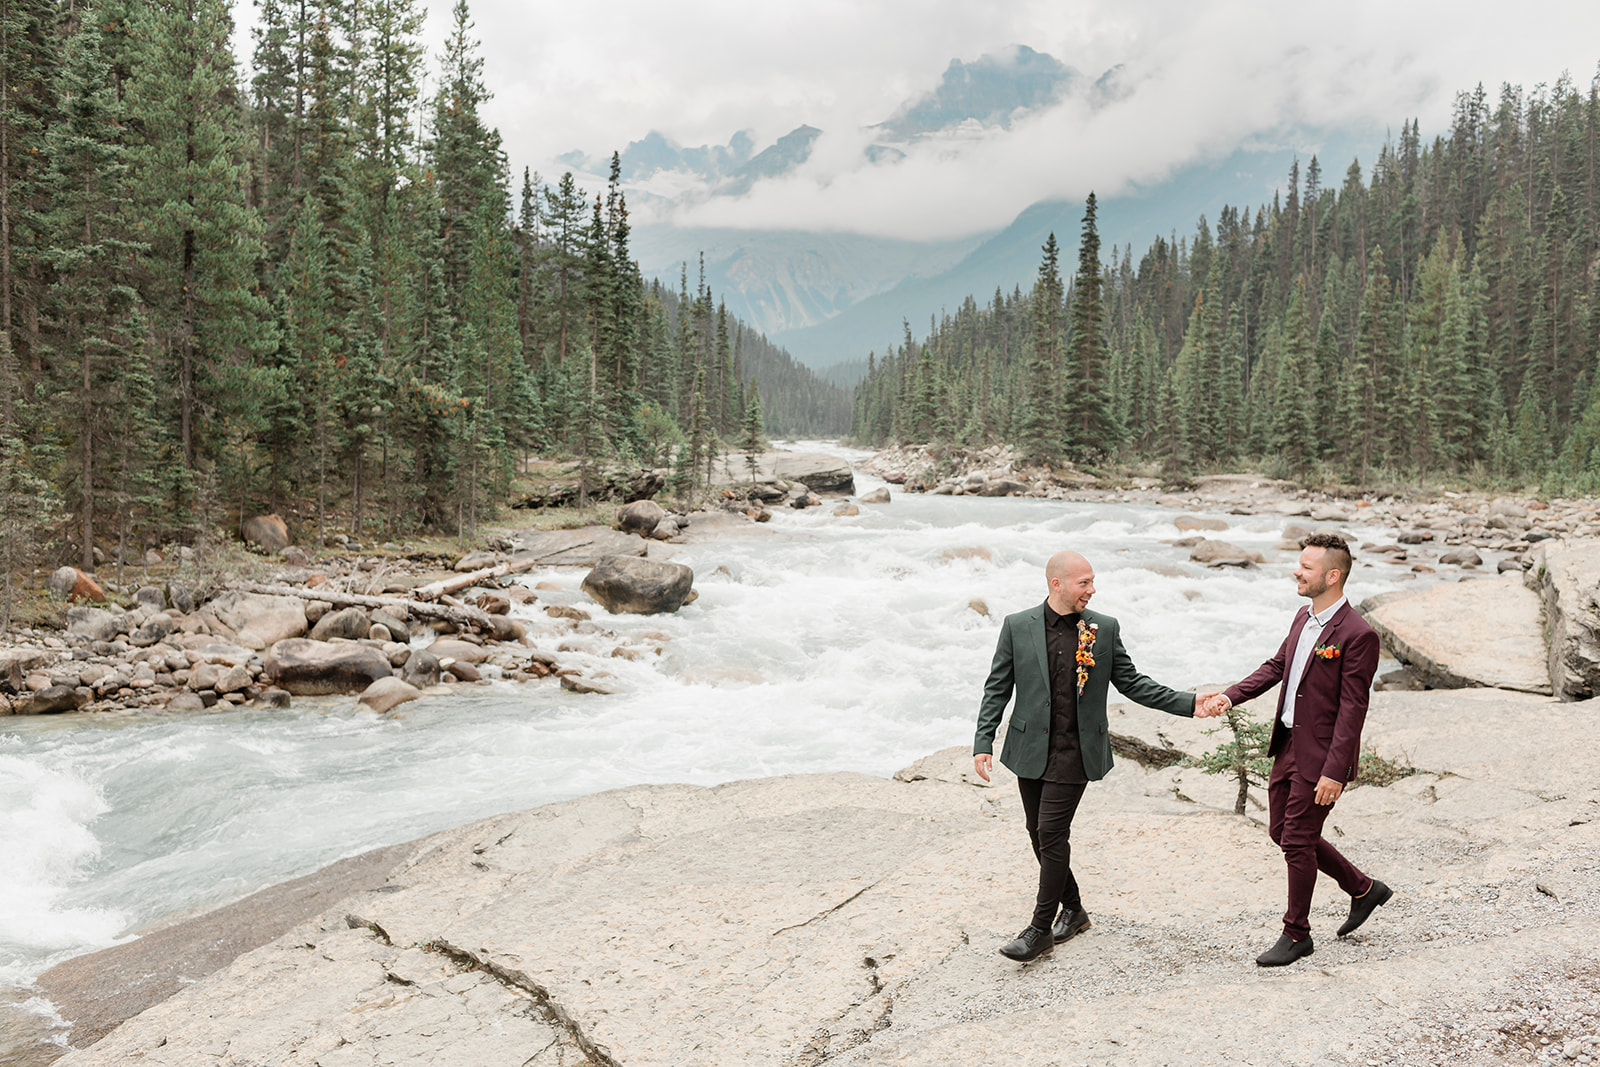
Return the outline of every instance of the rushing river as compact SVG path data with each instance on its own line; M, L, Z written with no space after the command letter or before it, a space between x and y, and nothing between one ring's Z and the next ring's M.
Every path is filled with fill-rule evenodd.
M15 718L0 723L0 985L17 991L54 961L109 945L161 920L218 905L349 855L498 813L640 782L716 783L755 776L848 769L886 775L934 749L970 743L977 703L1001 615L1041 601L1045 558L1063 546L1085 552L1097 570L1095 608L1121 618L1126 646L1142 671L1178 688L1239 678L1273 651L1298 600L1288 576L1294 553L1273 551L1286 519L1230 516L1226 540L1267 554L1267 567L1213 571L1188 562L1170 511L1153 506L896 495L889 506L863 506L859 518L834 518L831 507L777 512L758 537L683 547L677 558L695 569L699 600L671 617L612 616L588 604L600 624L621 634L661 631L673 638L649 663L610 658L600 639L589 663L614 673L629 692L618 696L574 696L549 683L524 686L498 682L410 705L404 718L378 719L347 698L296 702L292 710ZM1410 581L1406 566L1367 562L1357 568L1352 593L1357 599ZM583 572L569 568L528 575L575 591ZM1348 526L1360 539L1392 539L1394 530ZM968 606L977 597L993 612L987 619ZM881 483L858 476L861 493Z

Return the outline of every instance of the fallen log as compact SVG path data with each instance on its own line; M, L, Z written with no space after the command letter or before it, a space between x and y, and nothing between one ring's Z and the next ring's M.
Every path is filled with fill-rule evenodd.
M565 546L558 550L520 559L430 583L412 590L413 597L422 600L436 600L443 596L472 586L486 579L527 572L540 564L544 559L593 544L591 540Z
M493 634L494 628L488 614L479 609L465 605L453 606L408 599L347 593L321 588L311 589L289 586L249 582L233 583L228 587L239 591L264 595L289 596L307 600L320 600L338 607L360 607L404 610L424 618L442 619L464 628L475 628Z

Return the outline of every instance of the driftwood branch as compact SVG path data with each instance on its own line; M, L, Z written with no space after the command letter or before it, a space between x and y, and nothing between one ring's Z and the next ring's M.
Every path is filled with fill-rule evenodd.
M264 595L291 596L306 600L320 600L342 608L352 606L385 609L398 609L421 617L443 619L463 628L475 628L493 633L494 627L488 614L479 609L465 605L452 606L417 600L346 593L321 588L309 589L291 586L247 582L233 584L229 587L244 592Z

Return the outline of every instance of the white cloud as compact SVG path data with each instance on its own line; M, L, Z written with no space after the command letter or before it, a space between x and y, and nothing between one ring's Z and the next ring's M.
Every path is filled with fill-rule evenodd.
M1454 92L1483 81L1494 95L1500 83L1552 81L1566 68L1586 88L1600 56L1600 4L1567 1L1524 4L1514 12L1483 0L1292 5L1229 1L1033 0L987 6L952 0L825 0L804 4L753 4L723 0L617 0L605 6L480 0L472 7L494 98L485 117L501 129L514 169L530 166L550 177L564 169L555 157L573 148L604 156L655 129L681 144L724 143L735 130L751 129L760 148L804 122L824 130L807 165L780 180L761 182L744 198L700 198L679 210L678 221L703 225L834 230L901 236L951 236L1000 226L1031 202L1154 181L1186 162L1224 156L1242 144L1340 127L1390 127L1417 116L1426 134L1445 133ZM1093 77L1119 63L1130 94L1097 112L1074 100L1001 131L969 132L912 146L897 165L872 167L863 158L867 125L886 119L900 103L932 88L951 58L970 60L1013 44L1028 44ZM441 40L448 18L448 0L434 0L428 35Z

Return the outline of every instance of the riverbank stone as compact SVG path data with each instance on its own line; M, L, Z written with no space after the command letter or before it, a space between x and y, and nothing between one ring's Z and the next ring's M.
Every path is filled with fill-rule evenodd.
M602 526L588 526L575 529L547 531L525 530L511 535L515 548L512 559L515 564L533 560L545 565L570 565L593 566L599 559L612 555L645 556L650 543L639 536Z
M290 638L275 643L268 652L263 671L263 681L299 696L361 693L375 680L393 675L390 666L380 650L351 642L325 643L306 638Z
M297 597L226 591L205 605L200 612L202 618L211 617L226 627L223 636L231 636L236 643L251 650L264 650L283 640L301 637L309 631L304 600Z
M681 564L616 556L603 559L591 570L582 583L583 590L614 614L653 614L676 612L685 601L693 585L693 569Z
M1565 700L1584 700L1600 694L1600 540L1575 538L1541 542L1529 552L1530 565L1521 578L1541 603L1548 638L1547 653L1548 675L1556 695Z
M1431 688L1443 689L1486 687L1549 695L1551 688L1538 595L1523 586L1520 574L1462 582L1441 583L1418 591L1402 591L1369 598L1361 604L1362 613L1393 654Z
M358 702L381 715L403 704L420 698L422 694L417 687L397 677L379 678L370 684L358 697Z

